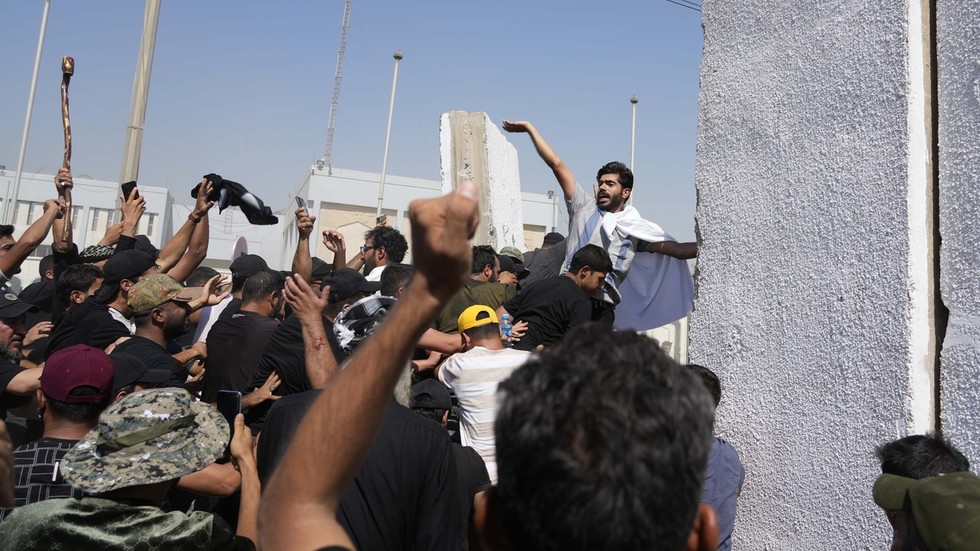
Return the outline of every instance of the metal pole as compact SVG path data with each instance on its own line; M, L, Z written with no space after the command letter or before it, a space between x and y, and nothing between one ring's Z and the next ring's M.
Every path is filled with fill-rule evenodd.
M119 183L137 180L140 160L142 138L156 36L160 7L160 0L146 0L144 16L144 22L138 59L135 73L130 115L126 135L123 159Z
M3 219L13 223L12 219L15 214L15 210L11 205L15 205L18 198L29 132L36 89L46 30L47 21L50 7L50 0L45 0L40 31L36 53L34 68L21 144L18 161L12 198L9 200L5 197L3 212Z
M635 172L634 168L635 150L636 124L636 111L638 99L635 95L631 97L630 102L632 106L631 141L630 164L630 170ZM630 199L630 203L632 206L633 198L633 194L631 190Z
M380 183L376 217L380 218L382 210L383 199L388 159L390 136L398 74L398 70L400 62L403 58L403 53L399 50L393 54L395 62L392 89L390 101L383 162Z

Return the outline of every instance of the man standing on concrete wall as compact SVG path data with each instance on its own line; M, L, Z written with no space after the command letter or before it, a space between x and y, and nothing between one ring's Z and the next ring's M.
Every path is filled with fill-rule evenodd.
M597 184L592 195L578 184L574 175L531 123L526 121L506 121L502 122L505 131L528 133L539 155L553 171L563 191L569 215L569 229L563 266L554 275L567 271L572 255L587 244L594 244L608 251L613 261L613 271L607 275L605 286L593 298L593 319L613 325L616 329L647 330L684 317L693 307L693 282L686 260L697 257L697 243L678 243L657 225L641 218L636 209L626 204L633 189L633 173L621 162L606 163L597 173ZM632 278L627 278L635 262L637 267ZM654 253L636 257L635 252Z

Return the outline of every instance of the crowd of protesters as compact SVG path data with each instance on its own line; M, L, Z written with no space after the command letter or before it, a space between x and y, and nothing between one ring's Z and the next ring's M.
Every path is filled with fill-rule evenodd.
M567 194L576 244L553 232L532 252L470 244L478 221L476 186L469 182L442 198L415 201L410 208L412 264L405 264L409 241L398 230L382 225L369 230L351 258L342 234L325 230L321 239L333 256L328 262L309 254L314 218L303 207L295 210L299 238L289 271L277 271L258 255L233 259L230 279L203 265L214 185L207 177L198 185L194 209L170 241L158 250L135 232L145 206L136 189L121 200L122 219L99 244L80 251L73 242L66 198L72 175L63 169L55 178L57 198L46 202L44 215L14 240L14 228L0 227L0 279L4 285L50 231L53 254L40 262L40 280L18 295L0 290L0 417L0 542L3 549L563 549L732 549L736 502L746 475L733 445L713 434L714 409L722 398L718 377L708 368L675 364L655 341L633 331L612 331L620 284L635 254L697 255L691 244L655 243L575 230L575 219L619 212L632 188L632 173L618 162L599 170L596 193L588 198L530 123L506 123L507 130L529 132ZM957 486L975 487L965 457L943 449L912 452L895 444L878 451L886 465L907 465L914 454L954 456L938 470L930 455L919 460L933 470L889 466L875 487L875 501L887 510L896 533L925 549L922 527L931 521L915 509L915 491L941 473L956 473ZM229 395L236 407L230 412L216 406ZM502 331L505 314L514 324Z

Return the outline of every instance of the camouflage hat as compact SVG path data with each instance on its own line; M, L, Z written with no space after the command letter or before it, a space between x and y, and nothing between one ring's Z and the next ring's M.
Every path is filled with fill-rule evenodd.
M143 314L169 301L188 302L200 296L202 292L202 287L185 287L171 277L165 274L154 274L139 281L129 292L128 303L134 314Z
M229 424L216 409L206 404L194 401L186 390L175 388L160 388L130 394L110 406L100 415L98 425L81 439L64 457L61 463L61 473L66 481L76 488L89 493L103 493L132 486L152 484L172 480L199 470L210 464L224 451L229 439Z

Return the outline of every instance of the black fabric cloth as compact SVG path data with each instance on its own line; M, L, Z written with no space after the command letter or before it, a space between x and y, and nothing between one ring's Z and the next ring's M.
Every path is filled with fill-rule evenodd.
M241 312L242 300L238 298L232 298L218 316L218 320L228 320L235 314ZM210 339L210 331L208 334L208 339Z
M460 550L466 537L457 502L456 466L448 434L439 424L416 414L392 400L387 407L380 427L367 457L339 503L337 519L351 538L357 550ZM304 415L320 394L315 390L286 397L276 402L270 412L258 445L257 458L260 478L266 483L283 456Z
M78 305L67 312L55 327L50 336L46 352L46 357L61 349L78 344L85 344L98 348L105 348L121 337L131 335L129 328L111 316L108 306L96 302L93 297L89 297L83 303Z
M306 373L305 360L305 349L303 340L301 322L294 316L290 316L279 325L269 340L259 361L258 368L247 386L248 390L260 387L272 372L277 372L281 381L274 394L282 396L308 391L311 387ZM249 409L246 413L246 422L254 431L261 430L263 420L268 412L272 402L268 401ZM333 323L323 316L323 324L331 350L338 365L344 360L345 356L333 332Z
M539 345L549 346L561 340L570 328L589 322L592 316L592 306L590 297L567 276L561 275L532 283L524 288L521 294L503 306L514 320L528 322L527 332L514 347L521 350L533 350Z
M240 312L225 320L220 320L213 325L208 335L207 346L208 354L201 395L202 402L215 403L218 390L234 390L247 393L250 382L257 369L262 353L279 324L278 320L253 312Z
M476 494L489 488L491 483L485 463L477 451L471 447L463 446L458 443L452 443L452 450L457 472L457 507L461 513L460 519L464 533L468 533L472 515L473 499Z
M32 326L31 319L37 319L40 321L50 321L54 306L55 286L55 280L51 279L43 279L27 286L18 296L20 300L32 304L38 308L38 312L34 313L28 313L28 327Z
M30 397L17 396L7 392L7 388L14 377L23 371L23 368L4 358L0 358L0 420L5 419L7 410L24 404Z
M556 276L561 274L561 270L565 257L565 241L563 240L557 244L548 248L541 248L530 251L524 253L524 258L525 268L530 272L528 276L521 281L521 286L526 286L534 282Z
M238 206L252 225L274 225L278 223L278 219L269 207L265 206L262 200L250 192L242 185L236 182L224 179L220 176L212 173L203 177L212 183L213 188L208 200L216 201L220 213L229 206ZM195 185L191 192L192 199L197 197L199 186Z
M147 338L138 335L134 335L129 339L123 342L114 349L111 355L118 353L123 353L135 356L144 362L148 368L165 370L171 373L171 379L165 383L158 385L162 387L177 387L182 388L187 376L187 371L169 352L166 348Z
M82 263L79 257L78 246L72 243L70 249L66 252L53 251L54 269L54 282L59 281L62 275L69 266ZM55 292L52 299L52 317L51 321L57 324L61 319L69 305L67 301L58 296L56 291L57 287L57 283L55 283Z

